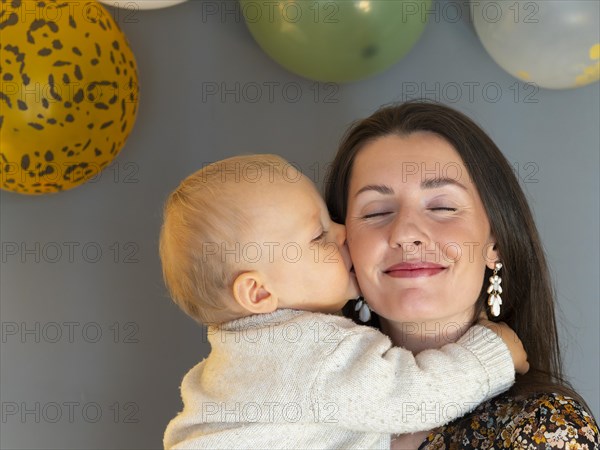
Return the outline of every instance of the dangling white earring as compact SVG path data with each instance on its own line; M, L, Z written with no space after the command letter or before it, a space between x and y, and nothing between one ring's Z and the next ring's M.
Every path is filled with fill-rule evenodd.
M371 318L371 311L365 299L361 296L357 297L357 302L355 306L355 311L359 311L359 320L363 322L368 322Z
M502 263L497 262L494 269L493 274L489 279L490 285L487 290L487 293L490 294L488 299L488 303L492 316L497 317L501 314L500 313L502 302L500 295L502 293L502 289L501 285L502 279L498 275L499 270L503 267Z

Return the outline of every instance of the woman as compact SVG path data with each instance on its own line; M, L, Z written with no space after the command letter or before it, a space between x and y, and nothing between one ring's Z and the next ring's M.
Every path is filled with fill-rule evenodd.
M436 348L458 339L481 312L486 310L494 320L504 321L518 333L528 353L530 372L519 377L510 391L478 406L472 413L439 429L419 434L395 436L391 448L550 448L599 448L598 428L584 401L563 378L554 312L554 298L543 250L528 204L509 163L489 137L464 114L442 105L428 102L410 102L397 106L385 107L352 126L343 139L326 181L326 200L333 219L347 225L348 243L356 274L366 302L362 307L364 320L367 307L374 313L369 323L389 335L394 343L417 352L427 348ZM355 316L354 309L351 304L344 313Z

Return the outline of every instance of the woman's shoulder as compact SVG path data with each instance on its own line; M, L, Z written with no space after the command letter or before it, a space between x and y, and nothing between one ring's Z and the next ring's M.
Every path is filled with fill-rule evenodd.
M467 416L439 429L430 435L422 449L467 448L519 448L528 449L551 448L567 448L596 449L600 448L599 430L597 424L580 403L574 399L557 393L540 393L518 398L505 394L483 403Z

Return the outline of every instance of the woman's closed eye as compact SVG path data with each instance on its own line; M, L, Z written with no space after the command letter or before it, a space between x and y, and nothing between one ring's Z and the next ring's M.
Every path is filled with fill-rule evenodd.
M363 215L361 218L362 219L366 220L374 218L379 217L385 216L391 214L391 211L382 211L380 212L376 212Z
M442 211L453 212L457 211L457 208L449 207L443 207L439 206L441 207L435 207L429 208L429 210L434 211Z

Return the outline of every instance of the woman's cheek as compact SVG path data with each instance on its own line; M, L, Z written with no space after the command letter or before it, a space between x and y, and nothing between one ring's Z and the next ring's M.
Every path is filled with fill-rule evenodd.
M448 263L454 263L458 261L462 256L462 248L459 242L446 242L442 247L442 254L443 262Z
M373 237L370 233L361 232L353 228L348 229L347 240L348 246L352 260L356 264L364 264L370 255L369 248L372 245Z

